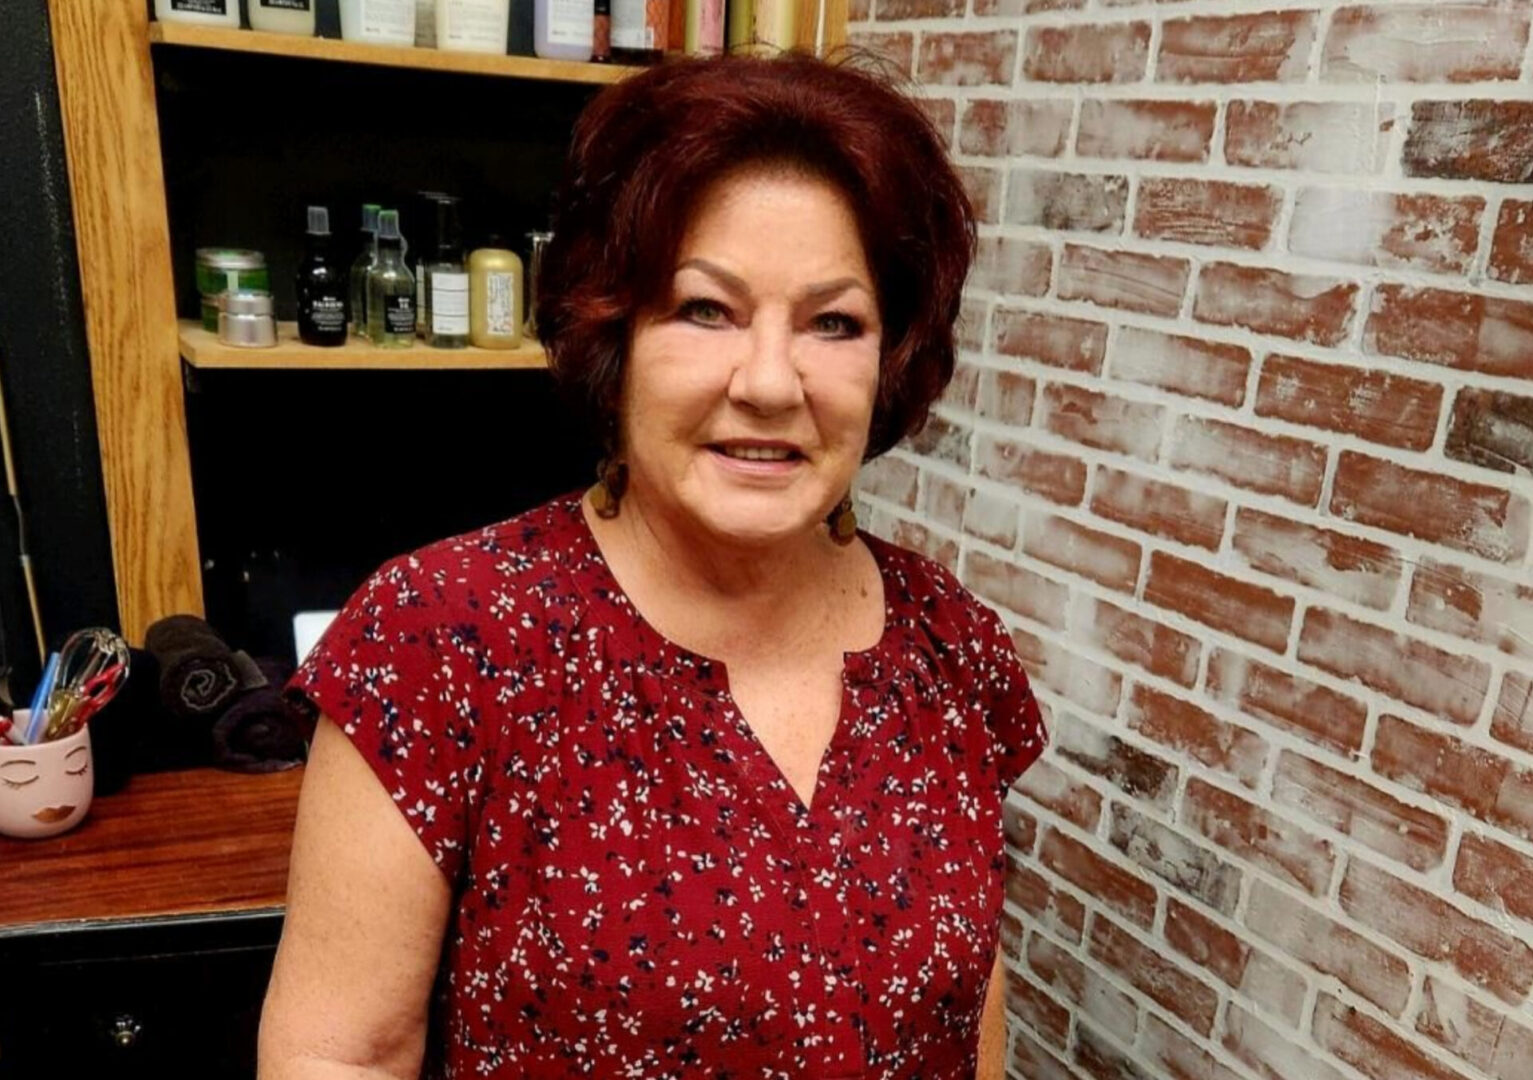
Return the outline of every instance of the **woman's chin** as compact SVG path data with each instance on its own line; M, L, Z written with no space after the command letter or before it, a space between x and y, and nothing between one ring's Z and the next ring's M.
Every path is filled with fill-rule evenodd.
M792 542L812 533L822 518L813 508L806 509L793 500L755 498L743 500L722 500L719 504L708 507L700 517L700 522L706 531L719 541L743 548L764 549Z

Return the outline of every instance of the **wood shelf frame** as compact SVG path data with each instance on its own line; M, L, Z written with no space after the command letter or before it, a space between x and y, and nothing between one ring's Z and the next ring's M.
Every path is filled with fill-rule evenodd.
M616 82L640 68L620 65L551 60L519 56L486 54L404 46L390 46L311 37L175 23L152 22L148 29L148 41L153 45L182 46L278 56L433 71L600 85Z
M482 370L547 370L546 354L536 342L511 350L492 350L469 347L461 349L433 349L421 343L406 349L383 349L355 339L340 347L326 348L305 345L298 339L296 323L278 323L278 345L267 348L243 348L223 345L195 319L180 322L180 354L190 366L204 370L342 370L375 371Z

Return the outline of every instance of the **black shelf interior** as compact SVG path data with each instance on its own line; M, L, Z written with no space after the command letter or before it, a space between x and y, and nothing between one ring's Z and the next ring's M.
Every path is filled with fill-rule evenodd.
M188 427L207 618L231 644L257 654L292 659L291 615L298 610L337 608L375 567L396 554L501 520L591 480L597 449L541 371L263 371L186 369ZM179 315L196 318L195 249L201 246L251 247L267 254L278 318L294 318L293 274L302 251L306 205L330 205L337 250L348 264L357 249L355 233L363 200L399 207L408 241L416 190L441 190L463 198L466 238L473 247L492 229L521 251L527 230L545 227L549 194L558 181L573 121L595 88L163 47L156 50L157 91Z

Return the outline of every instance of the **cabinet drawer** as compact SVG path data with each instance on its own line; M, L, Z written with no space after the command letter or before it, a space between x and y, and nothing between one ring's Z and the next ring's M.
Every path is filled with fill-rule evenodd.
M264 943L179 951L87 956L67 955L68 949L24 958L6 957L6 1007L0 1010L0 1080L30 1080L47 1077L173 1078L194 1076L211 1080L246 1080L254 1077L256 1041L260 1012L275 953L274 944Z

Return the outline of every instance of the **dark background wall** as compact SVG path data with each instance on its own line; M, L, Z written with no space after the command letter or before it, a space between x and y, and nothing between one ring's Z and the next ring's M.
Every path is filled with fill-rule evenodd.
M0 380L8 414L19 499L35 572L39 605L51 649L79 625L116 625L116 602L62 132L45 0L7 0L6 33L0 35L0 240ZM12 689L29 689L37 674L37 656L20 569L18 525L14 504L8 501L0 507L0 622L4 632L4 661L14 666Z

